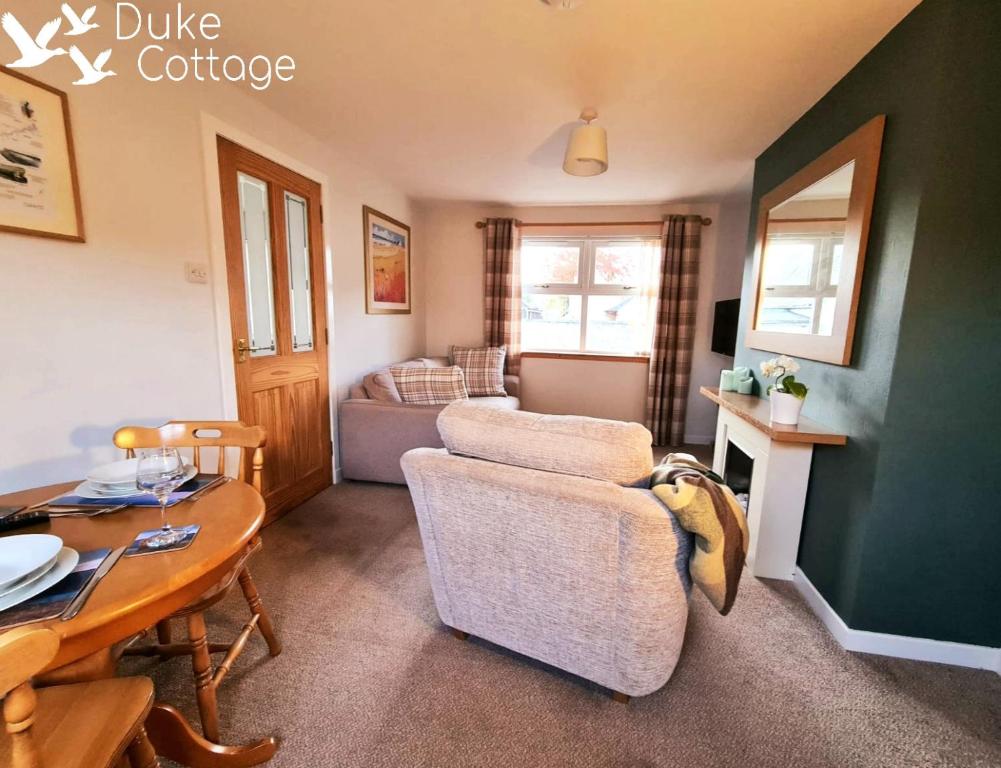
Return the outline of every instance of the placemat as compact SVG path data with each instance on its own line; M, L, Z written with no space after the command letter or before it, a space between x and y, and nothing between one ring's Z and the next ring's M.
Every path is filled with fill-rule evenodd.
M87 498L71 494L67 494L49 502L52 506L95 506L104 507L121 505L151 507L158 507L159 503L154 496L147 494L138 494L121 497L107 497L99 499ZM206 487L220 478L219 474L204 474L200 473L184 484L171 494L167 503L168 507L178 504Z
M83 590L103 561L111 552L111 548L102 548L80 553L80 558L76 567L68 575L48 589L25 602L0 612L0 631L25 624L52 619L61 616L78 594Z

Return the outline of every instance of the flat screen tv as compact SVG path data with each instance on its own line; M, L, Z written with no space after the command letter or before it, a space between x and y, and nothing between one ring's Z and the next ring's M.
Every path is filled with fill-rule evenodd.
M732 358L735 354L738 320L740 308L740 298L718 301L715 305L714 321L712 337L712 351Z

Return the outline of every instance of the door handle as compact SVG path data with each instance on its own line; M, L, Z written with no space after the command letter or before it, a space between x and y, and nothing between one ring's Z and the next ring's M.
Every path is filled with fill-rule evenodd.
M236 340L235 345L235 352L238 363L243 363L247 361L247 353L261 351L275 351L275 344L265 347L254 347L249 345L246 339L241 338Z

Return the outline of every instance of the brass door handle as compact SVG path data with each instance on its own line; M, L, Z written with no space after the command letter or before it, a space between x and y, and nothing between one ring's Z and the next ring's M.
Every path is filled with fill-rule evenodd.
M236 339L235 347L236 358L238 363L244 363L247 359L247 353L252 350L246 339Z
M265 347L254 347L249 345L246 339L241 338L236 340L235 345L235 351L238 363L243 363L247 361L247 352L270 351L275 351L275 346L273 343L269 346Z

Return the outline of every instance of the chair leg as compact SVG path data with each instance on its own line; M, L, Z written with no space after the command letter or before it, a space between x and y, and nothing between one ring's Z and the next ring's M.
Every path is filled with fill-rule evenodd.
M628 704L631 698L630 696L617 691L611 691L611 697L615 702L623 704Z
M156 633L158 643L162 645L169 645L172 641L172 636L171 627L169 619L165 619L156 624Z
M469 639L470 635L469 633L459 630L455 628L450 628L450 632L451 632L453 636L460 640L465 641Z
M144 726L141 726L135 737L127 749L127 754L131 768L159 768L160 764L153 747L150 742Z
M156 628L157 644L160 646L166 646L171 645L172 637L171 625L169 619L165 619L156 624ZM171 657L160 653L161 660L165 660Z
M219 719L215 685L213 679L210 656L207 642L204 616L200 611L187 616L189 642L192 648L192 665L195 678L196 694L204 737L211 742L219 743Z
M254 582L248 569L244 567L238 578L240 586L252 613L258 616L258 626L268 646L269 652L272 657L279 655L282 649L281 643L278 639L269 615L262 602Z

